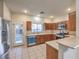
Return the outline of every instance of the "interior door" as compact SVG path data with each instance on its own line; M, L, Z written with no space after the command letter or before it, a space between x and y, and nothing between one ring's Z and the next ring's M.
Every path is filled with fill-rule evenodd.
M18 45L22 45L23 43L23 25L21 24L16 24L15 29L16 30L15 33L16 31L15 36L15 44Z

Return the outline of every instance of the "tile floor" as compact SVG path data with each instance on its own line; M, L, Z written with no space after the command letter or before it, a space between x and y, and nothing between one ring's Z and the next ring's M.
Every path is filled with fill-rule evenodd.
M45 44L41 44L41 45L34 46L32 47L28 47L28 48L24 46L16 47L17 48L12 48L9 53L9 55L10 59L46 59L46 45Z

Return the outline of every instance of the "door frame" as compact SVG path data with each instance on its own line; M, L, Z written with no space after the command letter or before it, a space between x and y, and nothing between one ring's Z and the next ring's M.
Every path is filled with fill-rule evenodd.
M16 25L17 25L19 24L15 24L15 30L14 28L15 32L15 36L14 40L13 44L14 42L13 46L19 46L24 45L24 41L23 34L22 35L22 43L18 43L17 45L16 40ZM22 25L23 25L23 24L22 23ZM23 33L23 30L22 31Z

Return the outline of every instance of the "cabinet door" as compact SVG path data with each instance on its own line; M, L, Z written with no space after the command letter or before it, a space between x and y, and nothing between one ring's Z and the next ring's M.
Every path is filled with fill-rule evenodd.
M57 50L54 48L48 45L46 45L46 50L47 48L46 53L47 59L58 59L58 50Z
M52 34L49 35L49 40L56 40L56 35Z
M45 43L45 40L44 35L41 35L40 39L41 41L41 43Z
M31 28L32 24L31 21L27 21L26 24L27 31L31 31L31 30L32 26Z
M72 31L76 31L76 12L73 12L69 14L69 30Z
M48 30L48 25L49 24L45 23L45 30Z
M44 35L38 35L36 36L37 44L45 43Z
M48 41L52 40L56 40L56 35L52 34L49 34L45 35L45 40Z
M50 23L45 23L45 30L51 30L51 26Z
M36 40L37 44L40 44L41 43L40 36L38 35L36 35Z
M45 40L48 41L49 41L49 35L47 33L45 36Z
M56 23L52 23L51 26L51 30L55 30L56 28Z

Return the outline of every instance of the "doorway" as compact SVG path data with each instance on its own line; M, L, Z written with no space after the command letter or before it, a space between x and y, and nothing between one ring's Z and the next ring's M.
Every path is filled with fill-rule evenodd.
M18 24L15 26L16 30L15 39L15 43L18 45L22 45L23 43L23 25L22 24Z

